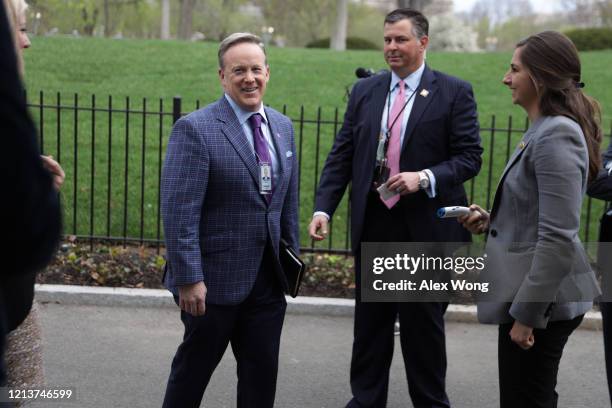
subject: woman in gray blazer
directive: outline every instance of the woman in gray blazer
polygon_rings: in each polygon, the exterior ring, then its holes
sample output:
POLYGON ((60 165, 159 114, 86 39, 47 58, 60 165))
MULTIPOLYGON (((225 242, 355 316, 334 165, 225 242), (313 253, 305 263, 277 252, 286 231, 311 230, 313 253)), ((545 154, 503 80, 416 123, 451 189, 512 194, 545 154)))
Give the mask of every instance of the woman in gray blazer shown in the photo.
POLYGON ((478 303, 478 317, 482 323, 499 324, 498 352, 501 408, 557 407, 557 396, 555 389, 559 362, 568 337, 579 324, 599 291, 596 280, 578 236, 582 203, 588 180, 597 175, 601 165, 599 151, 601 136, 598 103, 584 94, 579 56, 572 41, 558 32, 547 31, 529 37, 517 44, 509 69, 502 82, 511 89, 513 102, 524 108, 531 123, 502 174, 490 213, 473 204, 471 214, 458 220, 474 234, 487 233, 487 267, 482 278, 491 282, 493 297, 478 303))

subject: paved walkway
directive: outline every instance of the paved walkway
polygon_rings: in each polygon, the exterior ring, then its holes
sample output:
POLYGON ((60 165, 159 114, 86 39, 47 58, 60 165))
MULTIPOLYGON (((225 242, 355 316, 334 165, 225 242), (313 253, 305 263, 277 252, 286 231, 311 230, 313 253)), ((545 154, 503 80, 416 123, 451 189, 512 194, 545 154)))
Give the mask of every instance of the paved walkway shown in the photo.
MULTIPOLYGON (((110 407, 151 408, 160 407, 172 357, 182 335, 182 326, 176 309, 61 305, 41 304, 40 310, 43 326, 46 377, 49 386, 75 388, 76 400, 71 403, 36 402, 32 407, 110 407)), ((279 377, 276 406, 284 408, 322 408, 343 407, 349 396, 348 374, 352 334, 352 319, 345 317, 322 317, 299 315, 287 315, 282 338, 279 377)), ((460 408, 490 408, 498 405, 496 350, 496 327, 451 322, 447 327, 448 351, 448 392, 454 406, 460 408)), ((571 338, 561 365, 559 380, 560 408, 601 408, 610 406, 606 390, 601 331, 578 330, 571 338)), ((211 380, 203 405, 210 408, 235 407, 235 363, 229 350, 211 380)), ((398 341, 391 373, 389 408, 410 406, 398 341)))

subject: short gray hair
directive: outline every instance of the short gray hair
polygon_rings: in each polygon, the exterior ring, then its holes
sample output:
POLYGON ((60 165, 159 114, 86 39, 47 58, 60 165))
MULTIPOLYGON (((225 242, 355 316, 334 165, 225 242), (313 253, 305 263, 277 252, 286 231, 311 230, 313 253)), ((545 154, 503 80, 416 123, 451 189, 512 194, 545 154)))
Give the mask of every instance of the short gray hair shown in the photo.
POLYGON ((237 32, 229 35, 220 43, 218 53, 218 63, 220 68, 223 69, 224 65, 223 58, 226 52, 232 47, 238 44, 245 43, 250 43, 258 45, 264 53, 266 66, 267 64, 267 56, 266 52, 265 47, 260 37, 250 33, 237 32))

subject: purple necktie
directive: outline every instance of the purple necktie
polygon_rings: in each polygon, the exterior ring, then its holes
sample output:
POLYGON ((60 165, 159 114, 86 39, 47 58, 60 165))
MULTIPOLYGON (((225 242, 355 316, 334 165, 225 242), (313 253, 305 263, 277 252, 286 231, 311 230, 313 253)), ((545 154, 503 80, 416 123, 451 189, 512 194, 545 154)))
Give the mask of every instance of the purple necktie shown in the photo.
MULTIPOLYGON (((254 113, 256 114, 251 115, 248 120, 250 125, 253 132, 253 138, 255 150, 256 157, 259 164, 265 163, 270 166, 270 172, 271 178, 273 181, 272 168, 272 163, 269 150, 268 151, 267 143, 262 132, 261 127, 263 117, 258 113, 254 113)), ((265 194, 265 198, 269 204, 271 200, 272 194, 265 194)), ((272 181, 272 192, 274 187, 272 181)))

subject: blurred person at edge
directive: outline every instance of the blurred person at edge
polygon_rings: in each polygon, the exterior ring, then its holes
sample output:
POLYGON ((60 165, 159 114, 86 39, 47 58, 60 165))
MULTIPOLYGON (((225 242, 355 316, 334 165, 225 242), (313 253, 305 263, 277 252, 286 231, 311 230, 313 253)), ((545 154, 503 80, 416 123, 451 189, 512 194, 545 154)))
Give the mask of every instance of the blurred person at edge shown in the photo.
MULTIPOLYGON (((598 269, 601 274, 602 290, 603 294, 598 303, 601 312, 604 343, 604 351, 608 389, 612 403, 612 251, 609 244, 599 244, 597 255, 597 263, 598 269)), ((612 142, 610 142, 606 152, 602 155, 603 163, 603 168, 599 173, 597 178, 589 184, 587 194, 591 197, 607 201, 608 205, 605 209, 600 221, 599 241, 603 243, 612 242, 612 142)))
MULTIPOLYGON (((7 301, 7 329, 10 333, 6 337, 5 361, 7 372, 6 382, 9 387, 30 387, 39 386, 44 383, 44 377, 42 369, 42 360, 40 330, 40 326, 36 307, 33 303, 33 290, 35 279, 35 269, 24 275, 17 276, 10 281, 6 279, 3 284, 4 297, 7 301)), ((13 33, 13 39, 19 75, 23 75, 23 65, 22 50, 31 46, 27 33, 26 24, 26 14, 27 4, 22 0, 4 0, 5 6, 10 27, 13 33)), ((50 156, 41 156, 42 166, 51 174, 54 190, 58 191, 64 180, 64 172, 60 165, 50 156)))
POLYGON ((489 277, 503 288, 510 288, 508 296, 478 302, 478 317, 481 323, 499 324, 498 353, 501 408, 532 407, 557 407, 558 395, 555 389, 560 359, 569 336, 578 327, 599 291, 596 280, 578 236, 582 203, 588 183, 596 177, 601 166, 599 147, 601 141, 600 112, 598 103, 584 94, 579 56, 574 44, 562 33, 546 31, 528 37, 517 44, 509 69, 502 82, 511 89, 513 102, 524 108, 530 121, 530 125, 502 174, 490 213, 472 203, 470 214, 458 219, 473 234, 488 233, 486 248, 489 277), (496 262, 492 254, 503 254, 504 261, 496 262), (529 248, 511 248, 529 243, 529 248))
MULTIPOLYGON (((15 45, 17 52, 17 63, 20 75, 24 76, 24 62, 22 53, 24 49, 30 48, 31 44, 27 31, 26 18, 26 11, 28 7, 27 3, 23 0, 4 0, 8 11, 9 26, 13 28, 15 45)), ((41 155, 44 167, 52 174, 55 189, 59 190, 65 179, 65 174, 58 162, 54 160, 52 156, 41 155)))

